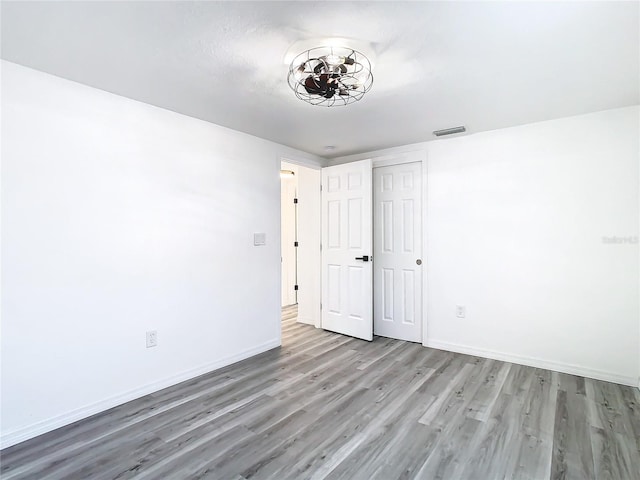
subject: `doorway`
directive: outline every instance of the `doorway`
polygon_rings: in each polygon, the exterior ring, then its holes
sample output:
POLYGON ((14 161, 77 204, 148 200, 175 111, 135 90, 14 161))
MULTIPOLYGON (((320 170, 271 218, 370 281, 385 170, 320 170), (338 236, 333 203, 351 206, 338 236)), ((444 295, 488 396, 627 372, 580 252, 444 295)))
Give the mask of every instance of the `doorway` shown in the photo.
POLYGON ((282 166, 280 174, 281 184, 281 294, 281 306, 284 307, 297 304, 297 274, 298 266, 297 249, 298 225, 297 199, 298 183, 296 174, 297 168, 282 161, 282 166))
POLYGON ((304 166, 282 158, 281 165, 281 306, 297 305, 296 309, 288 309, 290 313, 295 311, 295 321, 320 327, 320 193, 320 182, 321 174, 319 166, 304 166))

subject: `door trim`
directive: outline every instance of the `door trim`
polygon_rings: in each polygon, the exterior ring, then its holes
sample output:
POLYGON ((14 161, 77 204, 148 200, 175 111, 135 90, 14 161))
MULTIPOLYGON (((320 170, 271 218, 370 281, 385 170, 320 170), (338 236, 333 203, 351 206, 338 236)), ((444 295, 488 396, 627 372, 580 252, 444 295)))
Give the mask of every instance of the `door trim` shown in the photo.
POLYGON ((410 151, 394 154, 389 154, 372 158, 372 167, 375 168, 409 163, 422 162, 426 153, 425 151, 410 151))

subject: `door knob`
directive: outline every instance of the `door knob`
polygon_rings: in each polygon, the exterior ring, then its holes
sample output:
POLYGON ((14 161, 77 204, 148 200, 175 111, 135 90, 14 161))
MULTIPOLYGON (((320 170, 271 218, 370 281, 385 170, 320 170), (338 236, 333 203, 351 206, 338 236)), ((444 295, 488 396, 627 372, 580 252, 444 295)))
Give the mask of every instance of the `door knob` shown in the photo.
POLYGON ((368 262, 370 257, 365 255, 366 256, 359 257, 355 257, 356 260, 361 260, 365 262, 368 262))
POLYGON ((417 265, 421 265, 422 264, 422 260, 421 259, 417 259, 416 262, 417 265))

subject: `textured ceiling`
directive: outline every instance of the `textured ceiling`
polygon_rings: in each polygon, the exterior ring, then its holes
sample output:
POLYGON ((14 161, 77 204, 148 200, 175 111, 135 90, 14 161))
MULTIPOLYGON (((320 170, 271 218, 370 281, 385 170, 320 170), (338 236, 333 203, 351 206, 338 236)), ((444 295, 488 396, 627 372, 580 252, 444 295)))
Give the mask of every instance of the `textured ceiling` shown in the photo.
POLYGON ((2 58, 85 84, 328 157, 434 139, 432 130, 465 124, 470 133, 640 103, 639 2, 627 2, 129 2, 2 2, 2 58), (367 50, 374 61, 374 86, 362 101, 349 106, 329 108, 313 106, 298 100, 288 86, 285 57, 304 45, 324 42, 336 37, 351 39, 352 44, 367 50), (330 154, 323 148, 329 144, 336 147, 330 154))

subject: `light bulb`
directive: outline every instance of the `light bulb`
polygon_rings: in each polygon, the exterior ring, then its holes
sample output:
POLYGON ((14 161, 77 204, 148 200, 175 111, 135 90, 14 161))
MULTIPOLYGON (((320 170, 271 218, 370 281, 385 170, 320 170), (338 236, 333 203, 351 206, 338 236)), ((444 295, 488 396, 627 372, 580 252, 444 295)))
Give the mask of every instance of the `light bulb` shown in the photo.
POLYGON ((332 54, 325 56, 325 61, 330 65, 338 65, 342 63, 343 63, 342 58, 337 55, 333 54, 332 54))

